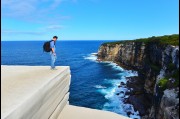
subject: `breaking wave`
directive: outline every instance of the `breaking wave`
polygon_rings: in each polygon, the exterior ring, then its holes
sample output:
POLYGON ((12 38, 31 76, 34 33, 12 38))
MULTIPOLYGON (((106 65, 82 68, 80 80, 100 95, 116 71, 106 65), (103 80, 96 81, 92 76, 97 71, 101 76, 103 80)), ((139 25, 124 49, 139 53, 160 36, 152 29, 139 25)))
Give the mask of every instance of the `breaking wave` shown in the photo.
MULTIPOLYGON (((136 71, 130 70, 126 70, 119 66, 115 63, 108 61, 104 61, 106 62, 96 62, 99 63, 104 63, 111 67, 114 70, 116 70, 120 72, 120 73, 115 74, 119 77, 116 79, 104 79, 103 83, 106 85, 108 84, 108 86, 96 85, 95 88, 97 88, 97 92, 101 93, 107 101, 104 105, 102 109, 102 110, 111 111, 128 117, 133 118, 140 119, 139 112, 134 110, 134 109, 133 105, 129 104, 125 104, 124 101, 126 99, 130 96, 129 95, 125 95, 126 92, 129 91, 127 87, 126 89, 126 81, 127 83, 126 77, 138 76, 138 74, 136 71), (120 86, 122 84, 125 86, 120 86)), ((86 57, 84 58, 92 61, 96 61, 97 57, 93 52, 86 57)))

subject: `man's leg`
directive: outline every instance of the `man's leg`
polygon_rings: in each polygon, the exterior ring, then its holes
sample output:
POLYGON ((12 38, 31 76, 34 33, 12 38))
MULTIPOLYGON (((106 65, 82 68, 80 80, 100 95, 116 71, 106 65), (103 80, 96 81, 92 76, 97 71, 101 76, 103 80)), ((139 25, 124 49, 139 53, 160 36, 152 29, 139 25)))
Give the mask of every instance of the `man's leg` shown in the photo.
POLYGON ((55 67, 54 62, 55 64, 55 58, 54 54, 51 53, 51 69, 54 69, 55 67))
POLYGON ((55 54, 54 56, 54 61, 53 59, 54 68, 55 70, 55 62, 57 58, 55 54))

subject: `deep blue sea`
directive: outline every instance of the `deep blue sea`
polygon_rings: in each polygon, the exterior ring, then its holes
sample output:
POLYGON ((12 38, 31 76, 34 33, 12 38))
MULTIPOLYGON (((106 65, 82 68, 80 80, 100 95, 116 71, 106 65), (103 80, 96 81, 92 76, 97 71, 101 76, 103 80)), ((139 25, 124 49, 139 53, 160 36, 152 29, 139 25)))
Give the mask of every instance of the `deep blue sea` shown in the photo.
MULTIPOLYGON (((56 66, 70 66, 72 78, 71 79, 70 94, 70 98, 69 100, 71 105, 86 107, 96 109, 111 111, 119 114, 127 116, 127 112, 131 112, 130 118, 141 118, 138 116, 138 112, 134 111, 133 105, 123 103, 123 100, 128 97, 122 93, 128 90, 122 87, 118 89, 118 85, 122 82, 126 83, 126 77, 137 75, 137 73, 133 71, 130 71, 123 69, 115 64, 110 62, 102 62, 100 63, 96 61, 96 57, 93 53, 97 53, 99 47, 102 43, 108 41, 58 41, 56 44, 56 51, 57 57, 56 66), (118 92, 121 95, 117 95, 118 92)), ((50 57, 49 53, 44 53, 42 49, 42 44, 43 46, 44 41, 1 41, 2 45, 1 52, 1 65, 27 65, 36 66, 41 65, 45 66, 50 65, 50 57)))

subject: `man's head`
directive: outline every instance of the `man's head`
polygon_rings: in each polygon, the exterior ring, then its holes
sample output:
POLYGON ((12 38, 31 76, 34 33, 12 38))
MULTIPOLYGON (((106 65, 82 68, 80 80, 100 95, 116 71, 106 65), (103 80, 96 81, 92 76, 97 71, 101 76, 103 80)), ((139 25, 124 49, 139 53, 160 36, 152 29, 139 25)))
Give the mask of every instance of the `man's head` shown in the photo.
POLYGON ((53 36, 53 40, 55 41, 59 38, 57 36, 53 36))

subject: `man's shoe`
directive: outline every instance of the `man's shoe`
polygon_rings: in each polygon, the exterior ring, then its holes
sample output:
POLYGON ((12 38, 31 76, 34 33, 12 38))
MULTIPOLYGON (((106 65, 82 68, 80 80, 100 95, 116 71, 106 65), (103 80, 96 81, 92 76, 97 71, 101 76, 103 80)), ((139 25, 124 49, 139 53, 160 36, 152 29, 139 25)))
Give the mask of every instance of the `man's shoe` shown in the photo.
POLYGON ((51 70, 58 70, 55 68, 51 68, 51 70))

